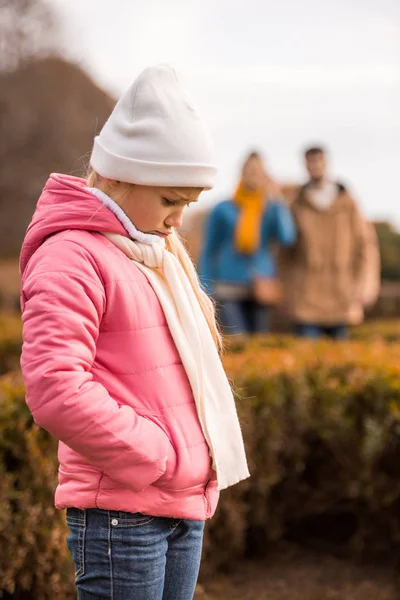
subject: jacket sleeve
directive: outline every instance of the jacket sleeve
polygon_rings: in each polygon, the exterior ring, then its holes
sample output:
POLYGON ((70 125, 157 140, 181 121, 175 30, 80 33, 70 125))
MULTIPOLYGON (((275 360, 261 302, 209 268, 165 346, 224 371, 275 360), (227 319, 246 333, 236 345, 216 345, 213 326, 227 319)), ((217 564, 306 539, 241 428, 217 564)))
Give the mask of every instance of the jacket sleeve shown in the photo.
POLYGON ((203 287, 209 294, 213 292, 214 285, 217 279, 217 262, 224 234, 223 216, 222 214, 221 205, 217 205, 211 212, 205 223, 204 236, 204 244, 198 267, 200 279, 203 287))
POLYGON ((139 415, 129 406, 119 406, 103 385, 93 379, 92 371, 100 325, 106 304, 105 287, 89 253, 78 244, 68 241, 59 241, 47 245, 47 252, 41 247, 33 257, 23 278, 21 301, 23 310, 23 345, 21 363, 26 389, 26 400, 36 423, 88 460, 91 464, 134 491, 140 491, 158 479, 166 470, 167 455, 172 450, 168 437, 155 423, 139 415))
POLYGON ((271 236, 275 241, 284 246, 289 247, 293 246, 296 241, 296 225, 290 209, 284 200, 279 201, 274 201, 270 204, 272 227, 271 236))
POLYGON ((375 229, 372 223, 363 218, 357 211, 356 217, 358 234, 357 239, 355 262, 356 288, 358 297, 365 306, 371 306, 376 300, 379 294, 380 288, 380 257, 379 246, 375 229))

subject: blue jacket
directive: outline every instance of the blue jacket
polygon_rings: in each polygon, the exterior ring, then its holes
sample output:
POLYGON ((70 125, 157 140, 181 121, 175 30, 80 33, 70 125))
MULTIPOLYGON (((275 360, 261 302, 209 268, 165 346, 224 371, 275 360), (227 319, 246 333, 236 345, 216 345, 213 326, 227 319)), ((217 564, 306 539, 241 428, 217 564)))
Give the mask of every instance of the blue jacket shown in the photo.
POLYGON ((296 227, 289 208, 285 202, 269 201, 263 215, 261 227, 261 243, 258 251, 253 254, 244 254, 237 251, 234 242, 236 226, 239 214, 239 208, 233 200, 226 200, 216 205, 210 214, 206 223, 204 248, 199 263, 199 274, 203 286, 207 291, 212 293, 215 282, 221 282, 235 284, 249 284, 255 275, 274 276, 276 272, 275 261, 270 248, 270 242, 277 242, 285 246, 292 246, 296 240, 296 227))

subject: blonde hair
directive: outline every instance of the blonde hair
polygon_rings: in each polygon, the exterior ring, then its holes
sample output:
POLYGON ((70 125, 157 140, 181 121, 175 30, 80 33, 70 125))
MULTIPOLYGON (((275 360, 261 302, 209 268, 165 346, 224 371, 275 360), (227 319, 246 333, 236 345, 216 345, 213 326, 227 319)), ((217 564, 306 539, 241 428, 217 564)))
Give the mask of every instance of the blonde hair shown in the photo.
MULTIPOLYGON (((203 313, 218 351, 222 352, 223 346, 222 337, 217 324, 215 312, 214 302, 210 299, 201 286, 197 272, 191 258, 186 249, 181 238, 177 232, 173 230, 166 240, 166 249, 177 258, 186 274, 203 313)), ((96 187, 99 177, 94 170, 90 169, 87 178, 87 183, 89 187, 96 187)))

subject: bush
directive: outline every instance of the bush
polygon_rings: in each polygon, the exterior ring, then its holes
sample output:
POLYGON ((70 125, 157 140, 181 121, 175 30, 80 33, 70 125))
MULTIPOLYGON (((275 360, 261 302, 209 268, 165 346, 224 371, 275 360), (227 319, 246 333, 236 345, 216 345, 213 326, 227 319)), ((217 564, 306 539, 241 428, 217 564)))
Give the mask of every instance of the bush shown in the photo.
POLYGON ((352 332, 352 338, 359 340, 383 339, 389 342, 394 341, 400 341, 400 319, 381 319, 383 320, 369 321, 355 328, 352 332))
POLYGON ((53 499, 57 476, 56 442, 45 432, 34 424, 24 400, 24 390, 20 373, 12 373, 0 378, 0 546, 3 550, 0 555, 0 593, 16 600, 52 600, 56 598, 67 600, 74 598, 73 585, 73 567, 65 544, 66 527, 63 514, 53 508, 53 499))
POLYGON ((375 222, 376 231, 378 238, 381 256, 381 274, 383 279, 397 281, 400 279, 400 268, 398 259, 400 248, 400 233, 395 229, 391 223, 381 221, 383 222, 375 222))
POLYGON ((4 374, 11 370, 15 369, 19 364, 19 359, 21 352, 21 343, 22 329, 21 316, 15 313, 0 313, 0 375, 4 374))
MULTIPOLYGON (((287 348, 262 347, 266 340, 254 339, 243 345, 241 352, 228 354, 225 358, 225 366, 240 395, 239 404, 243 422, 251 425, 245 436, 252 475, 251 480, 231 490, 244 518, 235 521, 233 514, 227 516, 225 503, 213 523, 211 532, 215 541, 220 527, 228 538, 227 523, 231 523, 232 537, 244 541, 235 554, 264 554, 276 540, 290 537, 341 553, 351 553, 370 559, 399 559, 400 525, 398 515, 400 496, 400 465, 398 459, 400 447, 400 378, 398 368, 400 357, 400 345, 388 345, 381 341, 366 343, 352 341, 340 343, 295 341, 289 339, 287 348)), ((211 543, 208 556, 222 564, 231 560, 222 544, 217 553, 211 543)))
MULTIPOLYGON (((273 337, 230 340, 224 363, 237 394, 237 402, 252 477, 223 493, 217 514, 207 525, 204 547, 203 573, 234 564, 234 560, 244 556, 266 554, 279 540, 291 538, 343 555, 352 554, 365 559, 393 561, 399 559, 400 525, 398 513, 400 502, 400 377, 400 344, 385 341, 394 331, 393 324, 356 330, 363 339, 337 343, 303 341, 288 337, 273 337)), ((65 543, 66 528, 63 513, 52 509, 57 470, 56 443, 34 424, 24 401, 24 392, 20 374, 16 372, 0 377, 0 540, 7 553, 0 554, 0 590, 19 600, 32 597, 44 599, 73 597, 73 569, 65 543)), ((8 339, 17 338, 17 325, 8 325, 8 339)))

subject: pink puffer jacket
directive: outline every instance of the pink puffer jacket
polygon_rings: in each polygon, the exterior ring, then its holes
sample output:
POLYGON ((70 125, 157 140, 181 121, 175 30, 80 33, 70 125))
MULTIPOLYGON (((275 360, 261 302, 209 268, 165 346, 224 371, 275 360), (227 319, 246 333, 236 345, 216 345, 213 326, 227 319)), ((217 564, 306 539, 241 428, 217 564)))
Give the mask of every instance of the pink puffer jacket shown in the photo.
POLYGON ((54 173, 47 182, 26 235, 21 254, 23 329, 23 348, 21 362, 29 407, 36 422, 59 440, 59 485, 56 492, 56 507, 98 508, 142 513, 158 516, 204 520, 214 514, 218 498, 215 472, 211 470, 209 451, 201 429, 190 385, 157 297, 145 276, 127 257, 99 232, 106 231, 127 235, 126 231, 110 210, 85 188, 85 181, 54 173))

